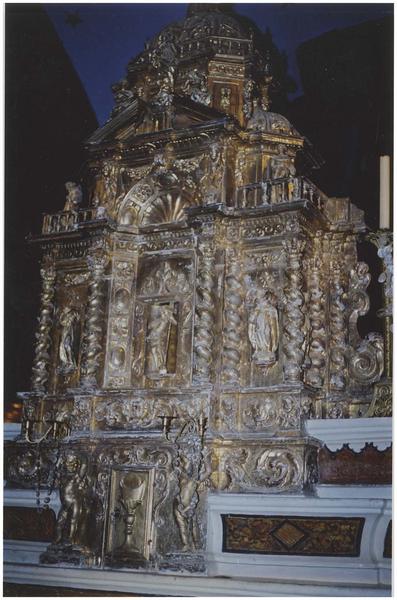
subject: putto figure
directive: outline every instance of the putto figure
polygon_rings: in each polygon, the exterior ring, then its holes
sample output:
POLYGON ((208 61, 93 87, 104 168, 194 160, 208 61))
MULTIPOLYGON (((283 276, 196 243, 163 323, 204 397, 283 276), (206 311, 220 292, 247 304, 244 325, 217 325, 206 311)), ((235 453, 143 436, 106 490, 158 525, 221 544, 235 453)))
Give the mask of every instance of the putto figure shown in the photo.
POLYGON ((71 453, 65 457, 61 474, 60 489, 61 508, 59 512, 56 527, 56 538, 55 543, 61 543, 75 545, 84 545, 85 529, 86 522, 85 515, 89 508, 87 500, 89 484, 87 476, 87 466, 76 453, 71 453))

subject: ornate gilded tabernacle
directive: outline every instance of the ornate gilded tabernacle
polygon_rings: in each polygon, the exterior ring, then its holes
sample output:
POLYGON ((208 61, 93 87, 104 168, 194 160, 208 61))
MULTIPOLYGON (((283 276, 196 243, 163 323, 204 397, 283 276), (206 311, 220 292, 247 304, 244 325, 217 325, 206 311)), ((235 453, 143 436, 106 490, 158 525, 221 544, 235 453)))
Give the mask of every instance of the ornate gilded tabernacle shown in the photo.
POLYGON ((305 433, 306 419, 361 418, 374 411, 374 388, 384 372, 384 341, 378 333, 360 339, 356 321, 368 311, 369 270, 357 257, 357 238, 365 229, 363 214, 346 198, 327 198, 304 174, 314 160, 305 139, 284 116, 271 112, 271 56, 258 50, 254 32, 221 5, 191 5, 186 20, 164 28, 127 67, 126 78, 114 85, 115 107, 107 123, 86 140, 87 159, 81 184, 68 183, 64 209, 44 216, 42 233, 31 239, 42 247, 42 293, 31 391, 21 394, 25 403, 21 437, 9 446, 7 481, 37 489, 38 504, 59 486, 61 504, 54 541, 41 558, 46 562, 199 571, 205 570, 207 497, 213 493, 306 493, 316 481, 318 441, 305 433))

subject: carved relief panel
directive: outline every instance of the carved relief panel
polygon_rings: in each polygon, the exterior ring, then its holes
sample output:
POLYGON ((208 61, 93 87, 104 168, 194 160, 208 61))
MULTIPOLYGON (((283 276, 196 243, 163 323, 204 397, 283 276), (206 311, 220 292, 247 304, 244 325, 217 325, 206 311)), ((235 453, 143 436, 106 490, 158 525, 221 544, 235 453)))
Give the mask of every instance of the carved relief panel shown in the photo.
POLYGON ((131 346, 131 332, 134 309, 134 303, 136 276, 137 254, 115 254, 112 267, 112 280, 109 309, 107 341, 107 359, 105 363, 105 385, 112 387, 124 387, 130 383, 130 366, 131 346))
POLYGON ((132 368, 133 382, 141 387, 171 387, 181 383, 188 384, 191 376, 192 315, 193 289, 191 281, 192 277, 192 262, 189 258, 176 255, 165 260, 157 256, 145 257, 139 266, 134 332, 134 346, 132 368))
POLYGON ((109 504, 105 549, 106 561, 113 563, 144 563, 149 558, 151 539, 154 469, 122 468, 113 468, 110 477, 109 504))

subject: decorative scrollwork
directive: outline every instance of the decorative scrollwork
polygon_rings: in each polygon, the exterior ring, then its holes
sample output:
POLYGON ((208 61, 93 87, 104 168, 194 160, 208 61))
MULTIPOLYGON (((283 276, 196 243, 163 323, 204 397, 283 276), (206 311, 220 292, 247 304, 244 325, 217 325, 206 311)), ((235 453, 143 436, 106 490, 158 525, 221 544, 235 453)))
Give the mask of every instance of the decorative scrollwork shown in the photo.
POLYGON ((257 485, 263 485, 266 487, 274 487, 281 490, 295 486, 302 479, 302 465, 300 459, 290 451, 283 449, 268 449, 259 457, 254 474, 257 485))
POLYGON ((350 287, 349 291, 350 303, 352 309, 349 320, 349 335, 350 339, 349 362, 349 373, 352 378, 361 384, 369 384, 379 380, 384 368, 384 354, 383 337, 377 333, 370 333, 363 341, 360 337, 357 328, 357 321, 359 317, 367 313, 369 306, 369 298, 366 290, 370 281, 370 276, 368 267, 365 263, 359 262, 350 274, 350 287))

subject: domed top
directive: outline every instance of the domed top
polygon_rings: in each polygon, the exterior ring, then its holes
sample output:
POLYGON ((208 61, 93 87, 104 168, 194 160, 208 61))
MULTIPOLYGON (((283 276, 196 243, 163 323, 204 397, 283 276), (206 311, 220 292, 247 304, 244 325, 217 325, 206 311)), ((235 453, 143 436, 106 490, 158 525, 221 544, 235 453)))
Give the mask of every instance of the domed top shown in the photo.
POLYGON ((270 93, 274 87, 273 76, 270 64, 271 42, 262 38, 254 23, 236 14, 230 4, 193 4, 188 7, 186 19, 169 25, 145 45, 144 50, 128 64, 127 78, 112 87, 116 104, 111 117, 116 117, 136 100, 148 104, 152 112, 161 113, 173 106, 175 98, 186 97, 193 101, 234 117, 243 127, 250 120, 250 128, 265 131, 290 130, 286 123, 274 122, 254 110, 258 104, 266 111, 270 106, 270 93))

